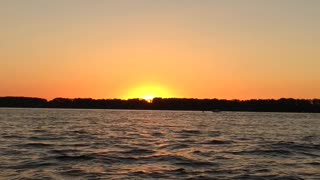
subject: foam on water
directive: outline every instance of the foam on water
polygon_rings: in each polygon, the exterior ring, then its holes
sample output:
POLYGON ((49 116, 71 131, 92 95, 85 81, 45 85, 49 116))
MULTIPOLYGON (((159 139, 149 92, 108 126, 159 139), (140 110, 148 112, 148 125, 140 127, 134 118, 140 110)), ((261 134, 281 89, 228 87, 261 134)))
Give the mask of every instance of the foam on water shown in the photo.
POLYGON ((220 113, 204 112, 146 111, 77 110, 30 109, 0 109, 0 177, 6 179, 160 179, 320 179, 320 114, 271 113, 248 113, 224 112, 220 113))

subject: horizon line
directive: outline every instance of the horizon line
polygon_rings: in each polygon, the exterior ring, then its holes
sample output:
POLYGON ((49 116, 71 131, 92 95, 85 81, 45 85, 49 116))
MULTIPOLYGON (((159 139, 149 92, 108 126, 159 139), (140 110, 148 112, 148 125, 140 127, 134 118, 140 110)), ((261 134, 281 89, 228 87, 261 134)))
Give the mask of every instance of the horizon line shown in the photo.
POLYGON ((45 98, 41 97, 27 96, 0 96, 0 98, 31 98, 44 99, 47 101, 51 101, 55 99, 68 99, 72 100, 77 99, 83 99, 102 100, 134 100, 138 99, 140 100, 151 101, 155 99, 186 99, 205 100, 226 100, 231 101, 236 100, 241 101, 260 100, 279 100, 284 99, 303 100, 319 100, 320 98, 315 97, 313 98, 297 98, 289 97, 271 98, 258 98, 242 99, 232 98, 234 99, 218 98, 204 98, 186 97, 155 97, 151 99, 145 99, 140 97, 130 98, 101 98, 83 97, 76 97, 72 98, 64 97, 57 97, 50 99, 45 98))

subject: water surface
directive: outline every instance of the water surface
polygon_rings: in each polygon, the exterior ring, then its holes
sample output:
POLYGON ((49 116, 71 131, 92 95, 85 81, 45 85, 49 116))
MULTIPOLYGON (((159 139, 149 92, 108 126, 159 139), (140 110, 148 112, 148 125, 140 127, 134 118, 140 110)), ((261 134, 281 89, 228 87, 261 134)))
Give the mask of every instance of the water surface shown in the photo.
POLYGON ((158 111, 87 110, 41 109, 9 109, 1 108, 0 113, 0 177, 6 179, 151 179, 320 179, 320 114, 227 112, 216 113, 208 112, 158 111))

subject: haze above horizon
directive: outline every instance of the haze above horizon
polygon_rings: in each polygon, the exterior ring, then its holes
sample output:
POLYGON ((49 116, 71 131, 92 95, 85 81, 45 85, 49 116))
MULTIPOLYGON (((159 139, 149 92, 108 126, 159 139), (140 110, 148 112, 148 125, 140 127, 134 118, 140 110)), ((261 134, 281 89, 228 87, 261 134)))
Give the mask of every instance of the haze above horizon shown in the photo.
POLYGON ((224 1, 212 0, 163 0, 159 1, 149 0, 110 0, 106 1, 94 0, 57 0, 53 1, 35 0, 26 1, 12 0, 2 0, 0 4, 0 96, 27 96, 51 99, 57 97, 73 98, 78 97, 107 98, 139 98, 150 99, 156 97, 240 99, 297 98, 320 98, 320 84, 320 0, 259 0, 228 0, 224 1))

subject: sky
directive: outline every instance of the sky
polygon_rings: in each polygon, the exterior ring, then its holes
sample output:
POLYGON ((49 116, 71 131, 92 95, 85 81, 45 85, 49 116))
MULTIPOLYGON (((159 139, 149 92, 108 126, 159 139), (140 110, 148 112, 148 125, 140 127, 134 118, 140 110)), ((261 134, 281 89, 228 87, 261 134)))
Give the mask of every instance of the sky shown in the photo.
POLYGON ((0 0, 0 96, 18 96, 39 97, 50 99, 57 97, 76 98, 141 98, 164 97, 237 99, 272 98, 320 98, 320 1, 314 0, 144 0, 0 0))

